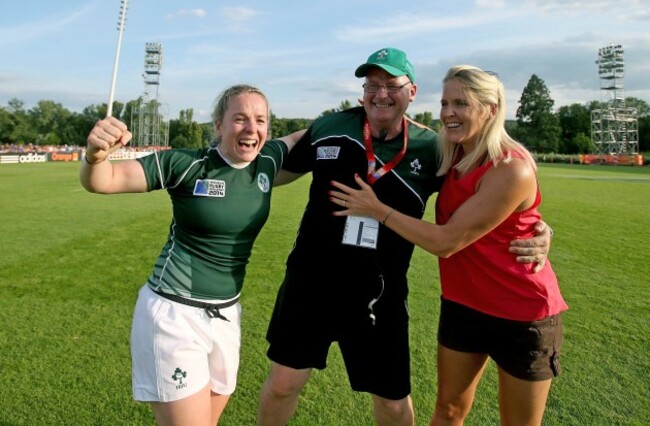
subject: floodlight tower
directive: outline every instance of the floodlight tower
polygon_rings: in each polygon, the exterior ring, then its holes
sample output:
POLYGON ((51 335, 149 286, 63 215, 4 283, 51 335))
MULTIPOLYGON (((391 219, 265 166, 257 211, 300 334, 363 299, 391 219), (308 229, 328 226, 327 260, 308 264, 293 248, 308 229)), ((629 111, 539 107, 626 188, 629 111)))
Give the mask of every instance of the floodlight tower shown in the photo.
POLYGON ((161 43, 148 42, 145 46, 144 73, 143 72, 144 86, 144 92, 142 96, 139 100, 138 110, 136 115, 137 119, 136 131, 134 137, 135 146, 168 146, 168 123, 164 122, 161 112, 161 105, 159 101, 160 71, 162 67, 162 47, 161 43))
POLYGON ((602 109, 593 110, 591 114, 592 139, 597 148, 599 154, 608 154, 612 155, 625 154, 634 154, 638 153, 639 144, 638 139, 638 116, 636 108, 625 107, 624 84, 624 69, 623 50, 622 46, 611 44, 598 50, 599 58, 596 62, 599 67, 602 109))

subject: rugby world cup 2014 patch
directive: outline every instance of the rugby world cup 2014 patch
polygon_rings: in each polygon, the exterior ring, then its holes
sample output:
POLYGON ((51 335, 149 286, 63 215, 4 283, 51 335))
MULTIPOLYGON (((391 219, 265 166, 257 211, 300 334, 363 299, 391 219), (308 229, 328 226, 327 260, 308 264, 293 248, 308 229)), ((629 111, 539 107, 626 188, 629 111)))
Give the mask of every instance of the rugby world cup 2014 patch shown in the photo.
POLYGON ((193 195, 197 196, 216 197, 225 197, 226 188, 226 184, 224 180, 204 179, 200 179, 195 182, 195 185, 193 195))
POLYGON ((339 155, 340 150, 340 146, 325 146, 317 148, 317 160, 337 159, 339 155))

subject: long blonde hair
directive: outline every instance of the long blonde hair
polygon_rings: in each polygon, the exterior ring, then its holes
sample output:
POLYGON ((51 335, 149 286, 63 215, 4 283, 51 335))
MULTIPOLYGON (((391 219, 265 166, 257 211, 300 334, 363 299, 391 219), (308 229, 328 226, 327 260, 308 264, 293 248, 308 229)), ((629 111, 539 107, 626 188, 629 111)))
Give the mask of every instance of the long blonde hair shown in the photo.
MULTIPOLYGON (((458 65, 450 68, 443 80, 443 84, 454 79, 458 81, 471 104, 487 111, 494 105, 496 106, 496 114, 490 116, 478 138, 475 149, 462 158, 455 167, 461 173, 467 172, 473 166, 479 162, 493 161, 496 166, 500 160, 508 164, 512 158, 509 152, 516 151, 536 170, 536 164, 530 153, 523 145, 512 138, 505 130, 506 108, 504 87, 495 74, 484 71, 477 67, 469 65, 458 65)), ((441 165, 436 175, 440 176, 445 175, 454 165, 455 158, 461 146, 448 141, 444 125, 439 132, 439 150, 441 154, 441 165)))

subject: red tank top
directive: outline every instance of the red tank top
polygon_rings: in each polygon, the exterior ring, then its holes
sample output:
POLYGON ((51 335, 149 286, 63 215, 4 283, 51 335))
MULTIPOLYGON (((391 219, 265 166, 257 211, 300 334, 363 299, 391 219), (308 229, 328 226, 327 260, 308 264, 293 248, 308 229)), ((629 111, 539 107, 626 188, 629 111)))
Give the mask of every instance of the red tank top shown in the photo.
MULTIPOLYGON (((508 252, 509 242, 514 239, 528 238, 534 236, 534 225, 541 217, 537 209, 541 202, 541 195, 538 187, 535 203, 525 211, 512 213, 507 219, 486 235, 448 258, 439 258, 442 294, 444 298, 493 316, 520 321, 534 321, 569 309, 560 292, 556 276, 548 258, 543 269, 537 273, 533 272, 534 264, 517 263, 514 254, 508 252)), ((479 181, 493 165, 491 161, 460 178, 456 170, 452 168, 445 180, 436 202, 436 224, 445 224, 457 208, 474 194, 479 181)), ((513 157, 520 157, 514 153, 513 157)))

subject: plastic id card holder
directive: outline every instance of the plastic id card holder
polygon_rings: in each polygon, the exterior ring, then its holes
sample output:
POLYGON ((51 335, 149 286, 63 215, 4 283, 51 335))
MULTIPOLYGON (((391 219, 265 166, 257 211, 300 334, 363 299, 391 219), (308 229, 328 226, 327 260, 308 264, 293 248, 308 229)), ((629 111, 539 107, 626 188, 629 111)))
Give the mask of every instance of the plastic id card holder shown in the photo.
POLYGON ((343 244, 375 249, 376 249, 378 236, 379 225, 378 221, 373 218, 357 216, 348 216, 346 222, 344 230, 342 242, 343 244))

